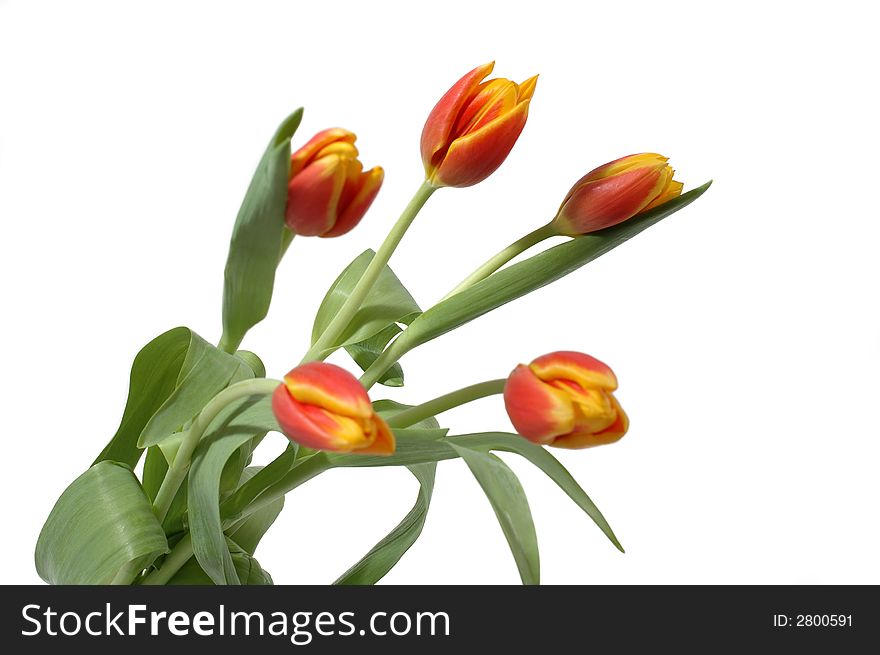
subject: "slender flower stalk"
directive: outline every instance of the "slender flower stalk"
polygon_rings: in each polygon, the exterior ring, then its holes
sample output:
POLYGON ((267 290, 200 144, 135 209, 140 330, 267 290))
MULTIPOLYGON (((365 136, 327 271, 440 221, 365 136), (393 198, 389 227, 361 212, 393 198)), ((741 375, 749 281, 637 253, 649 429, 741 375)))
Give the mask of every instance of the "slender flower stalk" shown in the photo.
POLYGON ((419 188, 394 225, 353 290, 331 322, 303 358, 302 363, 324 359, 332 352, 337 341, 347 327, 365 299, 409 227, 424 205, 436 189, 426 180, 419 188))
POLYGON ((406 428, 425 419, 481 398, 503 393, 506 379, 497 379, 468 386, 438 397, 429 401, 402 411, 387 419, 387 424, 392 428, 406 428))
POLYGON ((113 586, 124 586, 131 585, 133 580, 141 573, 142 568, 138 565, 137 561, 132 561, 122 567, 110 583, 113 586))
POLYGON ((405 329, 379 356, 367 369, 359 380, 367 391, 381 379, 382 375, 413 347, 418 344, 410 344, 411 339, 407 338, 410 333, 409 329, 405 329))
POLYGON ((149 586, 156 585, 166 585, 172 578, 186 563, 193 555, 193 547, 190 533, 186 533, 172 549, 163 562, 160 568, 152 572, 144 578, 141 584, 149 586))
POLYGON ((277 380, 259 378, 239 382, 218 393, 202 410, 184 435, 179 449, 164 478, 153 504, 154 511, 160 522, 164 520, 175 496, 190 467, 192 455, 205 431, 221 411, 237 400, 254 396, 264 396, 272 394, 281 382, 277 380))
POLYGON ((558 234, 552 224, 547 224, 537 229, 509 245, 488 260, 445 296, 441 301, 446 299, 488 277, 509 262, 530 248, 547 239, 558 234))

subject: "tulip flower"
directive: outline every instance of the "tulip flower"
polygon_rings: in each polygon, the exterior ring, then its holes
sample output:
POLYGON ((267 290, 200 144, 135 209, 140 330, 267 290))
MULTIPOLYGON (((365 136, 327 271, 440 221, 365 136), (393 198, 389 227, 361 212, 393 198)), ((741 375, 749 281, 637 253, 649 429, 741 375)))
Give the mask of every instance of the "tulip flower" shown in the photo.
POLYGON ((682 183, 673 180, 674 170, 667 164, 668 158, 654 153, 644 153, 624 157, 597 168, 580 179, 568 193, 552 223, 558 234, 577 236, 613 226, 680 195, 683 187, 682 183))
POLYGON ((493 62, 476 68, 464 76, 441 98, 428 117, 421 136, 421 153, 428 181, 436 187, 466 187, 484 180, 502 164, 525 126, 529 106, 536 84, 537 76, 529 78, 520 84, 501 78, 483 81, 491 72, 494 66, 493 62))
POLYGON ((612 393, 617 387, 616 377, 609 367, 591 356, 579 352, 560 351, 541 356, 528 365, 518 365, 508 378, 504 390, 505 405, 509 416, 518 433, 534 443, 572 449, 584 448, 616 442, 624 435, 628 427, 628 419, 612 393))
POLYGON ((391 455, 395 449, 395 439, 386 422, 374 412, 367 393, 355 377, 340 367, 322 362, 310 362, 291 370, 274 392, 272 399, 273 412, 283 432, 293 441, 309 448, 338 452, 380 455, 391 455))
POLYGON ((383 181, 384 173, 382 167, 376 167, 364 172, 355 145, 356 135, 342 128, 331 128, 319 133, 291 156, 286 213, 285 219, 288 226, 294 233, 305 236, 335 237, 346 233, 357 225, 375 198, 383 181))

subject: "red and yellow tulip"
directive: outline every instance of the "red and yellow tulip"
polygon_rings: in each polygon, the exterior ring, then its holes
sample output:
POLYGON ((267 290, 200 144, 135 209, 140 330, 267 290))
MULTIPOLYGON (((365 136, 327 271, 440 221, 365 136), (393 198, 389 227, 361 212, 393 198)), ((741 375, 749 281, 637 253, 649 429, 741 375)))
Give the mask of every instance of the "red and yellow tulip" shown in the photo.
POLYGON ((567 194, 553 222, 559 234, 574 236, 585 234, 618 224, 640 213, 653 208, 681 194, 683 185, 673 179, 674 170, 667 164, 668 158, 654 153, 642 153, 621 158, 593 170, 578 181, 567 194))
POLYGON ((628 418, 612 393, 617 387, 617 379, 610 368, 595 358, 579 352, 559 351, 539 357, 528 365, 518 365, 508 378, 504 391, 504 398, 507 412, 517 432, 534 443, 572 449, 584 448, 612 443, 620 439, 628 430, 628 418))
POLYGON ((355 377, 340 367, 322 362, 310 362, 291 370, 273 393, 272 408, 279 425, 288 438, 297 443, 310 448, 338 452, 380 455, 391 455, 395 449, 395 438, 385 421, 374 412, 366 391, 355 377))
POLYGON ((525 126, 530 102, 536 86, 537 76, 532 77, 519 84, 503 78, 482 81, 493 71, 493 62, 478 67, 465 75, 441 98, 428 117, 421 136, 421 154, 428 181, 436 187, 464 187, 473 185, 485 179, 503 163, 525 126))
POLYGON ((364 171, 354 144, 356 140, 355 134, 340 128, 331 128, 318 133, 291 157, 287 204, 285 217, 288 227, 297 234, 305 236, 333 237, 342 235, 354 228, 364 215, 376 196, 383 181, 384 173, 380 166, 364 171))

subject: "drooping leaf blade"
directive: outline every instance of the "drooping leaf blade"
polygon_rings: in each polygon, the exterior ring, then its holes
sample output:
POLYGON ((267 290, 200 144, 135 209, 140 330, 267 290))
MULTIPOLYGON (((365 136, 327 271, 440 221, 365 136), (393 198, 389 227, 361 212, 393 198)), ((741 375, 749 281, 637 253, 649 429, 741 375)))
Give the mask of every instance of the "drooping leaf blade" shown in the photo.
POLYGON ((223 310, 223 327, 224 341, 230 348, 239 344, 249 329, 266 317, 271 302, 276 270, 280 260, 285 229, 285 213, 291 151, 290 141, 302 119, 302 107, 285 119, 276 131, 258 165, 241 206, 233 229, 225 271, 223 310))
MULTIPOLYGON (((427 516, 433 492, 436 473, 436 462, 427 462, 407 467, 419 483, 419 490, 414 506, 397 526, 362 558, 340 577, 334 584, 345 585, 366 585, 375 584, 390 571, 420 536, 427 516)), ((374 409, 385 419, 411 406, 389 400, 378 400, 373 403, 374 409)), ((439 429, 439 423, 435 417, 428 417, 412 427, 432 430, 439 429)))
POLYGON ((454 443, 463 445, 471 449, 480 450, 506 451, 520 455, 537 467, 559 486, 597 525, 611 542, 623 553, 624 550, 606 519, 584 490, 568 471, 547 449, 532 443, 518 435, 507 433, 481 433, 450 438, 454 443))
POLYGON ((453 458, 457 456, 443 438, 448 430, 444 428, 405 428, 393 430, 396 441, 396 450, 394 454, 387 456, 351 454, 328 453, 327 458, 333 467, 364 467, 407 466, 453 458))
POLYGON ((168 551, 166 537, 139 482, 127 465, 110 461, 103 461, 94 465, 72 483, 58 499, 41 532, 36 546, 35 561, 39 576, 51 584, 109 584, 121 569, 132 564, 132 571, 147 567, 157 556, 168 551))
POLYGON ((623 552, 623 548, 603 514, 562 464, 546 449, 536 445, 515 434, 496 432, 478 433, 442 438, 441 433, 404 430, 395 430, 398 450, 389 457, 329 454, 328 459, 333 467, 372 467, 410 465, 441 461, 458 457, 458 453, 451 447, 452 443, 474 450, 512 452, 525 458, 540 469, 549 477, 591 518, 616 548, 623 552))
POLYGON ((376 583, 390 571, 420 536, 427 516, 434 487, 436 472, 436 461, 407 467, 419 482, 419 491, 413 508, 393 530, 373 547, 369 552, 335 581, 335 585, 371 585, 376 583))
POLYGON ((489 500, 509 545, 524 585, 536 585, 540 583, 540 567, 537 537, 528 502, 524 491, 517 477, 505 463, 493 454, 470 449, 452 444, 452 446, 468 466, 489 500))

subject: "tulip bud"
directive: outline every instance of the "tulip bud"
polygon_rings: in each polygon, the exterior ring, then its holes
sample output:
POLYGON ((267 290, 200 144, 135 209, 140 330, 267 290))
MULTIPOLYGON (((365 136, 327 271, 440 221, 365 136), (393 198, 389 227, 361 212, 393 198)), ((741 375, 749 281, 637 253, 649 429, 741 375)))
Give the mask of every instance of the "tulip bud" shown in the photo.
POLYGON ((391 455, 395 449, 395 439, 389 427, 374 411, 366 391, 356 378, 338 366, 317 361, 302 365, 290 371, 275 391, 272 398, 273 412, 283 432, 293 441, 309 448, 339 452, 380 455, 391 455))
POLYGON ((421 138, 421 154, 428 181, 436 187, 466 187, 484 180, 502 164, 522 131, 526 122, 530 101, 536 85, 537 75, 519 84, 503 78, 481 81, 492 72, 493 62, 476 68, 460 79, 439 101, 427 119, 421 138))
POLYGON ((304 236, 334 237, 342 235, 354 228, 364 215, 376 196, 383 181, 384 173, 382 167, 376 167, 364 172, 355 145, 356 135, 342 128, 331 128, 318 133, 291 157, 286 214, 285 219, 289 228, 297 234, 304 236))
POLYGON ((541 356, 528 365, 518 365, 508 378, 504 391, 505 406, 517 433, 538 444, 574 449, 584 448, 611 443, 620 439, 628 430, 628 418, 611 392, 617 388, 616 376, 605 364, 588 355, 576 352, 560 351, 541 356))
POLYGON ((672 179, 675 171, 666 163, 669 159, 653 152, 627 156, 611 162, 592 171, 578 181, 567 194, 553 222, 558 233, 571 236, 577 236, 613 226, 676 197, 682 193, 683 184, 672 179))

